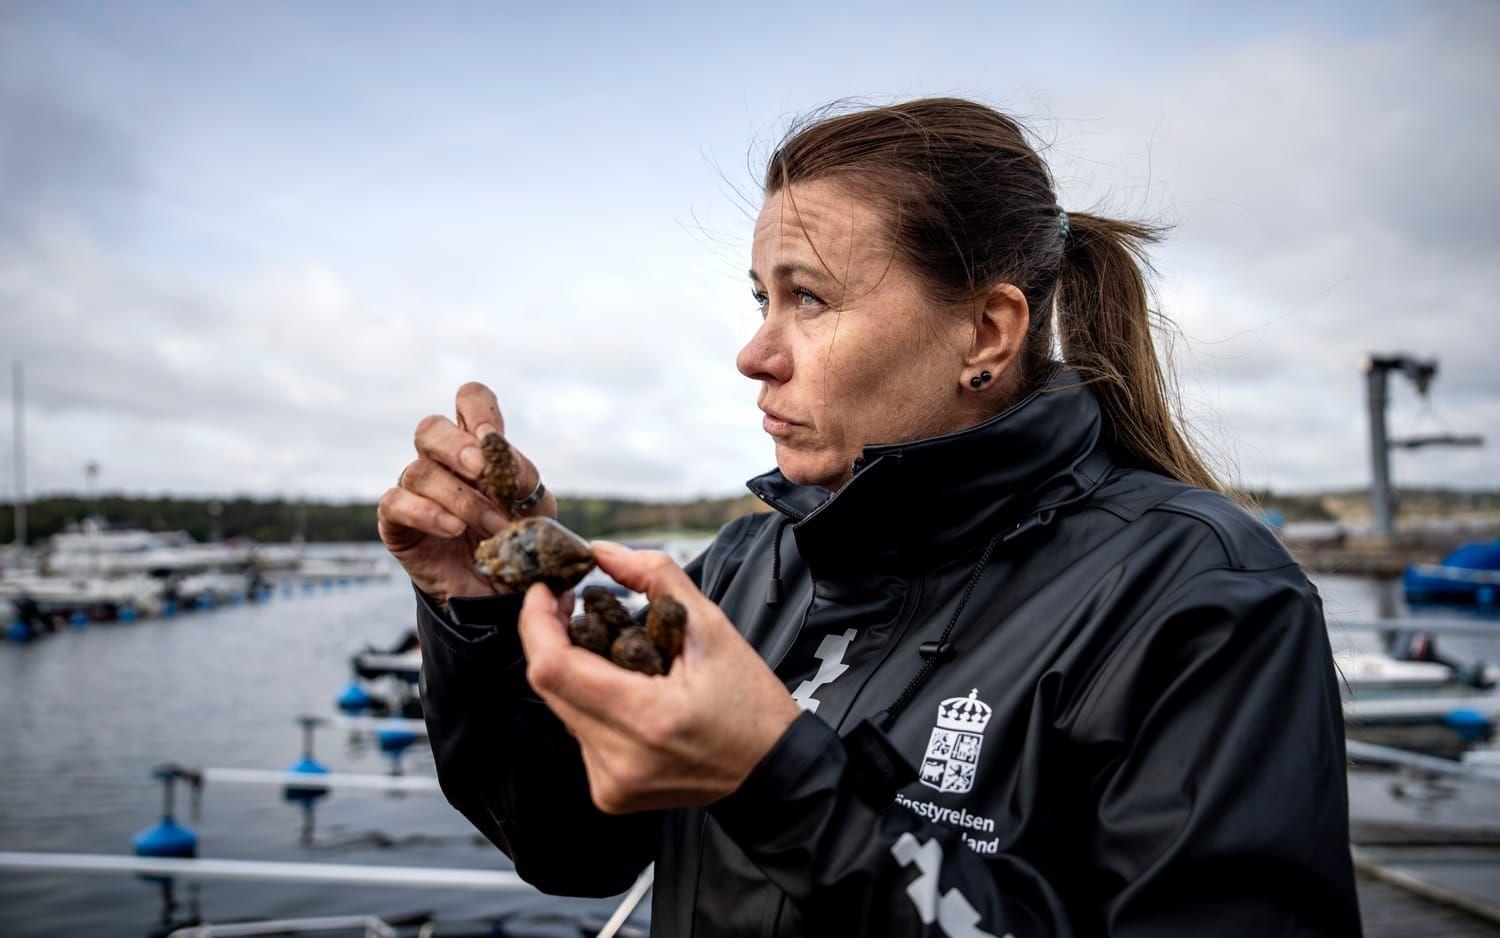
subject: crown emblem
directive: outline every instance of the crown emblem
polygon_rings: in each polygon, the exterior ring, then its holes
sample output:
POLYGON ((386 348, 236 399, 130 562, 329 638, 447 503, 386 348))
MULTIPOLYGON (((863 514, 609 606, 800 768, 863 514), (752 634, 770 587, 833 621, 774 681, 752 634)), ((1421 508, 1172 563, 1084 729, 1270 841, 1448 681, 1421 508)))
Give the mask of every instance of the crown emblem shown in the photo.
POLYGON ((940 728, 976 733, 983 733, 992 715, 992 707, 977 699, 977 689, 973 689, 967 697, 948 698, 940 703, 936 725, 940 728))

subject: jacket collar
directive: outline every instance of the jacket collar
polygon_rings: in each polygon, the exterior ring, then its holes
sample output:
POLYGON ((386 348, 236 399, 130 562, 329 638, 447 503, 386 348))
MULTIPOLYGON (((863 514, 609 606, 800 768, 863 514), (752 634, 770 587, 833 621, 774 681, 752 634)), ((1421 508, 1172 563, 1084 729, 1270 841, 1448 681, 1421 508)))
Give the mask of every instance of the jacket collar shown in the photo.
POLYGON ((1043 387, 996 416, 962 431, 908 443, 865 447, 852 479, 835 493, 792 483, 777 469, 748 481, 749 490, 792 522, 799 552, 816 573, 854 567, 866 572, 903 570, 971 552, 1008 525, 1014 534, 1037 523, 1049 523, 1054 510, 1083 498, 1102 481, 1111 463, 1101 440, 1101 414, 1095 397, 1071 368, 1060 368, 1043 387))

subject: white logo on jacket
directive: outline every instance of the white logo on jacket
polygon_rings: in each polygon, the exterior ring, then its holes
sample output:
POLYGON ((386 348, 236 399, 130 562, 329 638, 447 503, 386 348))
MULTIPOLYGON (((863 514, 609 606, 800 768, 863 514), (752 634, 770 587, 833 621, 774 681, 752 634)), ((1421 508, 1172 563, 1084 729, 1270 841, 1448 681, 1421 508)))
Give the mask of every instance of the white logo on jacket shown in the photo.
POLYGON ((921 783, 942 792, 963 793, 971 790, 985 730, 992 715, 992 707, 977 699, 977 689, 971 691, 967 698, 959 697, 946 699, 940 703, 936 723, 929 740, 920 773, 921 783))
POLYGON ((829 635, 824 637, 814 655, 820 662, 818 670, 812 678, 803 681, 790 696, 806 711, 816 713, 821 701, 811 697, 820 687, 833 681, 849 670, 849 666, 843 663, 843 658, 856 635, 855 629, 847 629, 840 635, 829 635))
MULTIPOLYGON (((956 887, 939 894, 939 883, 944 855, 942 844, 934 838, 921 843, 909 832, 904 832, 890 849, 893 856, 903 868, 915 864, 919 874, 907 887, 907 894, 915 906, 922 924, 931 924, 936 920, 942 932, 950 938, 997 938, 993 934, 977 928, 981 915, 956 887)), ((1008 931, 1002 938, 1014 938, 1008 931)))

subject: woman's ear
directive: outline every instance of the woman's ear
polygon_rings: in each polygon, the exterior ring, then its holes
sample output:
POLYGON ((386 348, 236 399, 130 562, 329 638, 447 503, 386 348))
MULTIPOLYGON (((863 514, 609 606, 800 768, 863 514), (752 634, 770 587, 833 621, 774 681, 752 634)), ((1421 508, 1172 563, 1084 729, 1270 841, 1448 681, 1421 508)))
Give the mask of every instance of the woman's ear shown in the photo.
POLYGON ((1000 283, 991 288, 983 297, 983 303, 976 304, 973 314, 973 338, 962 364, 960 379, 964 386, 977 389, 998 384, 998 379, 1005 374, 1019 354, 1029 323, 1029 305, 1023 293, 1011 283, 1000 283))

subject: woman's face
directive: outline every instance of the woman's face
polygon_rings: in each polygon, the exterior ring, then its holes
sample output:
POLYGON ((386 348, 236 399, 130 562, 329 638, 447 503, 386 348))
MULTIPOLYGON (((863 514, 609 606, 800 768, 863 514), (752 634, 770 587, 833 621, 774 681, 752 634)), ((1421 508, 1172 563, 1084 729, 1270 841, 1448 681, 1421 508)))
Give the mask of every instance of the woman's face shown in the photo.
POLYGON ((750 278, 764 322, 736 359, 739 371, 762 384, 758 404, 765 413, 763 427, 774 438, 779 469, 793 482, 836 489, 851 477, 853 462, 865 445, 907 442, 955 430, 974 421, 971 401, 966 401, 965 361, 975 341, 974 320, 926 301, 915 276, 896 258, 876 207, 831 182, 798 183, 768 197, 756 221, 750 278))

